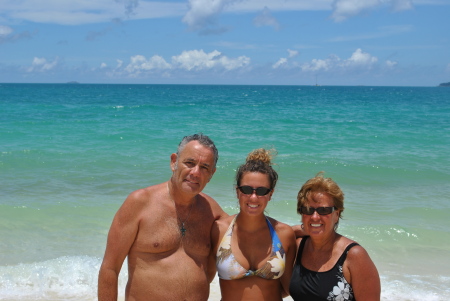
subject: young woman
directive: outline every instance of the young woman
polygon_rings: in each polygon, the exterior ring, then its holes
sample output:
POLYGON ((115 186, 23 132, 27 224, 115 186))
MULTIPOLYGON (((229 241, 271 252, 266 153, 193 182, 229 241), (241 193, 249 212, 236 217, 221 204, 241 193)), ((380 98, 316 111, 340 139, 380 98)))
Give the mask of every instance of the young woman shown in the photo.
POLYGON ((289 283, 291 277, 296 248, 294 232, 291 227, 266 216, 264 212, 273 193, 278 177, 277 173, 272 167, 272 158, 270 150, 258 149, 249 154, 244 164, 239 167, 236 176, 236 192, 240 207, 239 213, 222 220, 217 220, 212 232, 212 240, 215 244, 216 262, 222 297, 222 301, 251 300, 261 300, 280 301, 283 297, 288 295, 289 283))

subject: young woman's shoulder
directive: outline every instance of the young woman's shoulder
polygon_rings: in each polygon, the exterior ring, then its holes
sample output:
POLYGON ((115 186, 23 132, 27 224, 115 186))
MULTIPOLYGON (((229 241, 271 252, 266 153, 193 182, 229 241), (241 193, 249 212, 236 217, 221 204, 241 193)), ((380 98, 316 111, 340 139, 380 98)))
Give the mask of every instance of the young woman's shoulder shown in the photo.
POLYGON ((294 235, 294 232, 291 226, 279 221, 274 219, 270 217, 268 217, 268 218, 278 235, 286 235, 290 236, 294 235))

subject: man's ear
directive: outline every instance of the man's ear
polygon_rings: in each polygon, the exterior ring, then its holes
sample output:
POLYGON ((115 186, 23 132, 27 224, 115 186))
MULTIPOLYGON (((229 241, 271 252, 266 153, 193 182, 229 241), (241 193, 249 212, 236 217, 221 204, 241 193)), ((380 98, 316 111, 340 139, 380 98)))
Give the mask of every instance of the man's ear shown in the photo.
POLYGON ((170 158, 170 164, 172 172, 174 172, 176 170, 177 154, 175 153, 173 153, 170 158))

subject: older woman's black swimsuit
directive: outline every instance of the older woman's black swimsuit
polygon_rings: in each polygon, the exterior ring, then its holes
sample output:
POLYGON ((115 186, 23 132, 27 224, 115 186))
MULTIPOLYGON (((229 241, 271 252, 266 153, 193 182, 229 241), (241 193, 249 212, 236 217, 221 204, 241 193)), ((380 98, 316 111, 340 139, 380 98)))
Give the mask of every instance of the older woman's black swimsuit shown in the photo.
POLYGON ((352 243, 348 245, 332 269, 325 272, 318 272, 307 269, 301 264, 301 258, 305 243, 309 237, 305 237, 301 242, 297 255, 296 261, 290 284, 290 296, 296 301, 323 301, 346 300, 357 301, 354 297, 352 288, 343 275, 342 268, 347 256, 347 252, 354 246, 359 245, 356 243, 352 243))

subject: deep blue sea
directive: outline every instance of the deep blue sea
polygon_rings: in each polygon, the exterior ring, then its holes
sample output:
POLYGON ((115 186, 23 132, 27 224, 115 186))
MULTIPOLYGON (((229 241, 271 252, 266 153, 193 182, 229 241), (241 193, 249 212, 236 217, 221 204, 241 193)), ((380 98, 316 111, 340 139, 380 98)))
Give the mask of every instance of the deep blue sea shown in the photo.
MULTIPOLYGON (((114 214, 131 191, 167 180, 170 176, 170 156, 183 136, 199 132, 209 135, 216 143, 220 155, 217 171, 205 190, 230 214, 238 211, 233 186, 234 172, 250 151, 260 147, 274 147, 278 153, 275 161, 280 178, 275 194, 267 209, 267 214, 289 224, 299 224, 300 218, 296 213, 296 196, 303 182, 322 171, 340 185, 346 195, 344 217, 340 223, 339 232, 357 241, 366 248, 379 270, 382 284, 382 300, 450 300, 450 88, 428 87, 242 86, 198 85, 8 84, 0 84, 0 300, 96 300, 97 275, 105 247, 107 233, 114 214)), ((212 284, 210 301, 220 300, 217 280, 212 284)), ((126 267, 120 277, 120 293, 122 297, 126 280, 126 267)))

